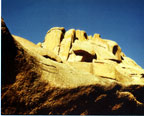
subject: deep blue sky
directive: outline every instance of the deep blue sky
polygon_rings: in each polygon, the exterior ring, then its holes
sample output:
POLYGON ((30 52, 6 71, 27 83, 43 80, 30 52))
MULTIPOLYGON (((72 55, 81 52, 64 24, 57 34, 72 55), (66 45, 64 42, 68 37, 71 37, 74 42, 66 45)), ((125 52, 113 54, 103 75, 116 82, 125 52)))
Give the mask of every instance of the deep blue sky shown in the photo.
POLYGON ((144 0, 2 0, 2 15, 11 33, 25 38, 35 43, 42 42, 44 39, 46 33, 51 27, 58 26, 62 26, 67 30, 71 28, 85 30, 89 36, 95 33, 101 34, 101 37, 104 38, 116 41, 120 46, 122 50, 127 56, 132 58, 137 63, 144 68, 144 10, 144 0))

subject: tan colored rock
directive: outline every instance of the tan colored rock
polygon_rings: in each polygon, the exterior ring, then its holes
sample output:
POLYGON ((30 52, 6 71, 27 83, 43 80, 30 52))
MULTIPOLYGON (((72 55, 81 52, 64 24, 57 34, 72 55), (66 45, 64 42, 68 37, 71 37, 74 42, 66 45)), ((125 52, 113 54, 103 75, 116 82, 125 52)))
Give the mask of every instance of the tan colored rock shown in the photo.
POLYGON ((93 46, 91 46, 91 44, 89 42, 76 40, 73 45, 72 49, 76 55, 78 55, 83 56, 83 60, 81 61, 92 62, 92 60, 97 58, 96 54, 94 50, 93 46))
POLYGON ((61 40, 62 42, 64 32, 64 28, 62 27, 58 28, 60 27, 55 27, 57 28, 53 28, 48 31, 45 37, 44 43, 42 45, 44 49, 46 49, 51 50, 49 51, 56 53, 54 54, 58 55, 60 44, 61 40))
POLYGON ((94 34, 92 38, 92 40, 95 40, 102 43, 106 42, 102 39, 100 34, 94 34))
POLYGON ((144 70, 141 70, 137 68, 131 67, 124 67, 126 68, 120 67, 122 66, 116 63, 116 62, 104 60, 96 60, 92 63, 82 62, 73 63, 75 62, 69 62, 69 64, 78 70, 79 70, 90 73, 91 74, 96 76, 100 76, 100 77, 114 80, 120 82, 124 84, 129 84, 131 83, 136 84, 140 84, 144 83, 144 79, 141 79, 142 75, 140 74, 144 74, 144 70))
POLYGON ((121 49, 117 43, 113 41, 109 40, 104 40, 107 42, 109 51, 113 53, 118 59, 118 60, 122 60, 121 54, 122 55, 124 54, 121 53, 121 49))
POLYGON ((124 56, 125 58, 126 56, 122 51, 120 54, 121 56, 122 61, 124 56))
POLYGON ((94 63, 93 64, 93 71, 94 75, 103 77, 104 78, 110 78, 116 80, 115 69, 115 65, 113 63, 109 64, 104 62, 96 62, 94 63))
POLYGON ((62 62, 60 57, 54 53, 49 50, 44 49, 37 45, 29 41, 28 40, 18 36, 12 35, 12 36, 16 42, 17 41, 19 43, 28 50, 32 52, 34 52, 44 57, 52 59, 58 62, 62 62))
POLYGON ((76 68, 76 69, 91 73, 92 74, 96 76, 101 76, 99 77, 106 78, 116 80, 115 70, 115 66, 114 63, 110 62, 112 63, 107 63, 104 61, 97 61, 94 63, 81 62, 73 63, 75 62, 70 62, 70 65, 76 68))
POLYGON ((73 53, 69 55, 68 62, 82 62, 83 58, 83 56, 77 55, 76 55, 73 53))
POLYGON ((68 30, 65 34, 64 37, 64 38, 61 43, 60 48, 59 56, 60 56, 63 61, 66 61, 68 57, 70 49, 70 47, 71 47, 74 40, 75 32, 75 30, 73 29, 68 30))
POLYGON ((88 35, 88 39, 92 39, 92 38, 91 34, 89 37, 88 35))
POLYGON ((101 35, 99 34, 94 34, 93 39, 100 39, 101 40, 100 36, 101 38, 101 35))
POLYGON ((85 58, 89 57, 89 59, 91 59, 90 61, 92 62, 92 59, 97 59, 101 60, 99 59, 104 60, 102 59, 109 60, 107 59, 115 60, 119 60, 112 52, 108 51, 107 44, 99 45, 101 44, 103 43, 101 43, 99 44, 99 41, 90 40, 86 41, 82 41, 76 40, 73 45, 72 48, 72 49, 76 55, 80 55, 83 56, 85 55, 84 59, 85 58), (85 53, 87 52, 89 55, 88 57, 85 53))
POLYGON ((135 61, 128 57, 123 56, 125 57, 123 57, 124 61, 123 59, 122 64, 124 64, 126 66, 130 66, 142 69, 139 65, 137 65, 135 61))
POLYGON ((94 49, 92 45, 88 42, 86 41, 82 41, 76 40, 73 44, 72 49, 75 53, 75 51, 81 51, 79 50, 84 51, 85 51, 92 55, 95 55, 94 49))
POLYGON ((86 32, 82 30, 76 30, 76 38, 81 41, 87 40, 88 38, 86 32))
POLYGON ((65 31, 64 27, 54 27, 50 29, 50 31, 49 29, 47 33, 50 33, 51 31, 58 30, 63 31, 61 32, 65 33, 65 31))
POLYGON ((36 44, 40 47, 42 47, 42 43, 40 42, 36 44))
POLYGON ((109 51, 108 52, 107 44, 102 43, 100 42, 99 44, 99 41, 92 40, 88 40, 87 43, 91 44, 88 46, 91 46, 94 50, 94 51, 96 54, 97 55, 97 59, 100 60, 101 59, 102 60, 107 59, 105 60, 112 59, 118 60, 116 56, 114 56, 114 54, 109 51))
POLYGON ((105 48, 107 50, 108 49, 108 45, 106 41, 101 38, 100 34, 94 34, 93 38, 90 40, 94 40, 93 41, 97 46, 105 48))

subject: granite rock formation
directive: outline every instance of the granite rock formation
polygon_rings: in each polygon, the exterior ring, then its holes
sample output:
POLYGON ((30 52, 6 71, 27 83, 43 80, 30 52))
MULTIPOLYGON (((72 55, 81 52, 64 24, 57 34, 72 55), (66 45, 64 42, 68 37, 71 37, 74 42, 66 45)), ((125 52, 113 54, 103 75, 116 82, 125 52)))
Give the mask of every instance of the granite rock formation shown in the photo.
POLYGON ((101 38, 100 34, 94 34, 94 36, 88 36, 85 31, 71 29, 67 31, 62 27, 54 27, 48 31, 43 42, 39 42, 37 45, 21 37, 11 35, 2 18, 2 26, 1 30, 2 34, 2 81, 1 110, 2 114, 75 114, 87 115, 88 114, 144 114, 144 70, 131 59, 126 56, 122 51, 119 45, 113 41, 101 38))

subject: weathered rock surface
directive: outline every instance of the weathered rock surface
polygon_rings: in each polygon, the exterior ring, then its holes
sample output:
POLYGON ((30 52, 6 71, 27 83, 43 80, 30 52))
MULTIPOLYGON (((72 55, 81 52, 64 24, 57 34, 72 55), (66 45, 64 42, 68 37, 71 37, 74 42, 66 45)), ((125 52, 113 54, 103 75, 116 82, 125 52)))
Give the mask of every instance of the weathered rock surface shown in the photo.
POLYGON ((82 31, 80 30, 76 30, 76 37, 78 40, 83 41, 87 39, 88 38, 86 32, 82 30, 82 31))
POLYGON ((38 43, 37 45, 23 38, 13 35, 11 35, 2 18, 2 79, 2 83, 1 110, 2 114, 80 114, 84 115, 89 114, 144 114, 144 70, 139 66, 131 59, 125 56, 118 44, 110 40, 105 40, 101 38, 99 34, 95 34, 94 37, 90 36, 87 36, 85 32, 81 31, 70 30, 65 33, 64 28, 52 28, 46 35, 44 43, 38 43), (77 33, 80 33, 79 37, 77 33))
POLYGON ((75 38, 75 30, 73 29, 71 29, 65 33, 64 38, 61 43, 60 48, 59 56, 61 57, 63 61, 66 61, 68 58, 69 52, 71 48, 73 42, 75 38))
POLYGON ((44 43, 42 45, 44 49, 46 49, 51 50, 49 51, 56 53, 54 54, 58 55, 60 44, 61 41, 63 37, 63 35, 65 32, 64 28, 62 27, 58 28, 53 28, 48 31, 45 37, 44 43))

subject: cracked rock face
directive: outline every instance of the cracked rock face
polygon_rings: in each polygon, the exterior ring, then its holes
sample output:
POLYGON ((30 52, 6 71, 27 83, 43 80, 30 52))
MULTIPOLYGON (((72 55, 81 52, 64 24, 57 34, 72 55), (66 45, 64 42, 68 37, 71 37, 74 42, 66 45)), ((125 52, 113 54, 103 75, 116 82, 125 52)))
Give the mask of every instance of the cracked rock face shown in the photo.
POLYGON ((71 29, 67 31, 62 27, 56 27, 49 30, 46 35, 44 42, 39 42, 37 45, 21 37, 11 35, 2 18, 2 29, 1 27, 2 35, 2 81, 1 110, 2 114, 46 114, 60 114, 79 114, 83 115, 98 114, 144 114, 144 70, 131 59, 125 55, 119 45, 115 42, 110 40, 102 39, 99 34, 94 34, 94 36, 88 36, 85 31, 71 29))

